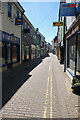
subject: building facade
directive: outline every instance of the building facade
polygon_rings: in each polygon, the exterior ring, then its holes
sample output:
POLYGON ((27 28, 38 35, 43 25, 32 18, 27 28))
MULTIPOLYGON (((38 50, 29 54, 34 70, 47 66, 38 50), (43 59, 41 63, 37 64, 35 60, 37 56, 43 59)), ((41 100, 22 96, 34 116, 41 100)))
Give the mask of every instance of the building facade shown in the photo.
POLYGON ((34 37, 33 38, 35 30, 35 29, 31 23, 30 22, 24 14, 23 16, 23 25, 22 34, 23 38, 22 39, 22 60, 26 60, 35 58, 35 50, 34 37))
POLYGON ((2 44, 2 63, 3 69, 7 69, 7 68, 16 66, 16 65, 20 64, 21 58, 21 27, 22 26, 18 25, 19 26, 15 25, 15 19, 19 17, 21 17, 21 15, 24 11, 24 10, 18 2, 12 3, 14 2, 3 2, 1 3, 0 18, 1 18, 0 21, 1 25, 0 26, 0 44, 2 44))
POLYGON ((75 75, 79 76, 80 74, 80 1, 77 0, 76 2, 78 2, 76 5, 76 13, 74 17, 69 17, 71 18, 67 17, 66 18, 66 24, 67 28, 66 35, 66 68, 67 72, 69 72, 72 77, 77 76, 75 75), (78 8, 78 12, 77 10, 78 8))
POLYGON ((45 38, 39 31, 38 34, 40 37, 40 56, 45 56, 45 44, 46 46, 45 38))

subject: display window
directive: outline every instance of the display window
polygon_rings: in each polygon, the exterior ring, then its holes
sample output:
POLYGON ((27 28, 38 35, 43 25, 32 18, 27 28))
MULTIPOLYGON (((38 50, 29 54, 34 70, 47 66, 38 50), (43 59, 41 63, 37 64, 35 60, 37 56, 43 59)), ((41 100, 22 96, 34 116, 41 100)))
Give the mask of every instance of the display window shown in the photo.
POLYGON ((2 65, 5 65, 6 63, 6 55, 5 50, 5 46, 6 45, 2 44, 2 65))
POLYGON ((76 50, 76 36, 75 36, 70 39, 69 40, 69 67, 74 74, 75 72, 75 62, 76 50))
POLYGON ((11 47, 10 43, 8 44, 7 45, 7 62, 8 64, 11 63, 11 47))
POLYGON ((77 48, 77 65, 76 74, 79 75, 80 75, 80 35, 78 35, 78 39, 77 48))
POLYGON ((27 59, 29 59, 29 46, 27 46, 27 59))
POLYGON ((29 59, 29 46, 24 46, 24 59, 29 59))
POLYGON ((15 45, 13 45, 12 50, 12 60, 13 64, 15 62, 17 62, 17 46, 15 45))
POLYGON ((27 59, 27 46, 24 46, 24 59, 27 59))

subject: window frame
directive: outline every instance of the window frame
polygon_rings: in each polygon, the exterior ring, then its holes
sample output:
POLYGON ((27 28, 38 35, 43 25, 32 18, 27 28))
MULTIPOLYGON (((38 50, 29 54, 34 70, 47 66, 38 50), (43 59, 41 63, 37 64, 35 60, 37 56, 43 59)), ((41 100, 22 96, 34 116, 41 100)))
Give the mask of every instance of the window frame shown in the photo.
POLYGON ((10 2, 8 2, 8 16, 11 20, 12 16, 12 6, 10 2), (11 8, 9 8, 9 7, 10 7, 11 8), (9 10, 10 9, 10 12, 9 10))
POLYGON ((17 9, 16 14, 16 18, 19 18, 19 11, 17 9))

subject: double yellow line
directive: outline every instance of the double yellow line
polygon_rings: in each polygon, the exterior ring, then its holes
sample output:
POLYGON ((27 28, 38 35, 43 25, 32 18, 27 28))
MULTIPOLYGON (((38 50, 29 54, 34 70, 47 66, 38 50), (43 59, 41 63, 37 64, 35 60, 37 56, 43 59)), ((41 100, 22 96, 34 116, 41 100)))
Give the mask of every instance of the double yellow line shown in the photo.
POLYGON ((44 116, 42 117, 46 118, 47 110, 47 102, 49 101, 47 101, 49 94, 49 84, 50 86, 50 116, 51 120, 53 116, 52 114, 52 60, 49 66, 49 70, 47 84, 46 94, 45 103, 44 112, 44 116), (50 80, 50 78, 51 78, 51 79, 50 80))

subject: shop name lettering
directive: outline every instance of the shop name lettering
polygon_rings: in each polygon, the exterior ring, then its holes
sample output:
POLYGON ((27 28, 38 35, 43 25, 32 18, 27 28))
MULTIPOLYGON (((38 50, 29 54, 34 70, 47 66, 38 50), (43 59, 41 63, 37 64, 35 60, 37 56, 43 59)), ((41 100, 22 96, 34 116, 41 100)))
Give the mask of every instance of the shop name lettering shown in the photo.
POLYGON ((12 40, 12 36, 10 36, 6 34, 3 33, 3 40, 12 40))
MULTIPOLYGON (((3 37, 2 35, 3 40, 14 41, 15 41, 15 37, 11 36, 7 34, 3 33, 3 37)), ((17 38, 16 37, 16 39, 17 39, 17 38)))

